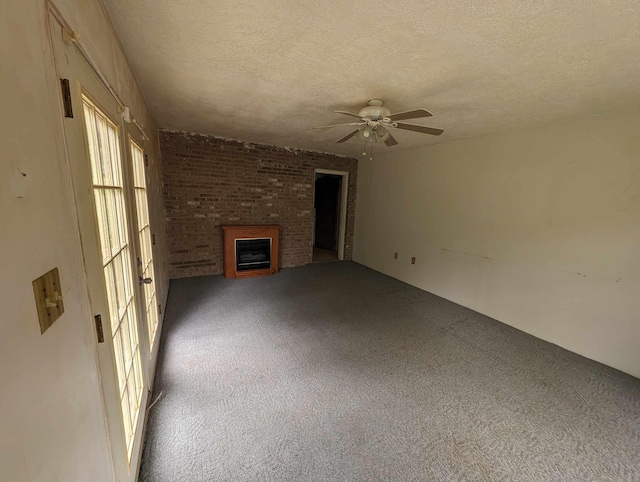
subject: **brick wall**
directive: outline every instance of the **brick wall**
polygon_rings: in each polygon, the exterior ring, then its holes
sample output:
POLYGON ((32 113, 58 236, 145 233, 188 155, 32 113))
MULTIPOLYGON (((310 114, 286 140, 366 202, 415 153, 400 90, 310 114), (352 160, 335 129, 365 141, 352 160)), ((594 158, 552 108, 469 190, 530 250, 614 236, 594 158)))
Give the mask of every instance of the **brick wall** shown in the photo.
POLYGON ((309 264, 312 259, 313 188, 315 168, 349 171, 349 183, 345 249, 345 259, 351 259, 355 218, 357 163, 355 159, 320 153, 245 143, 206 136, 167 131, 160 131, 160 142, 166 211, 170 278, 176 278, 223 273, 222 225, 265 224, 281 224, 281 244, 280 261, 282 268, 309 264))

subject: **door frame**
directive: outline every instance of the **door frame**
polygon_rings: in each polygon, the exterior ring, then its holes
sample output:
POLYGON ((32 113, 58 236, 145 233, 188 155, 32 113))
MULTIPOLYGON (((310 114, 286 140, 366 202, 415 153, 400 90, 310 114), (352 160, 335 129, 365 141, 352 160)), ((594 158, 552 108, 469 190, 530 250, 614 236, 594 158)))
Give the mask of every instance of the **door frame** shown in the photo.
POLYGON ((314 169, 313 193, 312 197, 314 205, 313 212, 311 250, 311 255, 313 260, 313 251, 315 240, 315 225, 316 221, 315 216, 315 183, 317 174, 328 174, 342 177, 340 195, 341 195, 339 219, 340 218, 338 234, 338 247, 337 254, 339 260, 343 260, 346 240, 346 222, 347 216, 348 194, 349 187, 348 183, 349 177, 349 172, 319 168, 314 169))

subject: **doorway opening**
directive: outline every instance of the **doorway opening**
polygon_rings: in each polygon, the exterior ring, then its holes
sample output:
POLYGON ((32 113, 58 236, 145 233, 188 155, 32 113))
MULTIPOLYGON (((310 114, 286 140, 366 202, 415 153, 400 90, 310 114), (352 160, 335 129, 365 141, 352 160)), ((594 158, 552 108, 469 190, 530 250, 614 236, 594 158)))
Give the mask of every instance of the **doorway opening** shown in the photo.
POLYGON ((348 182, 348 172, 317 169, 315 173, 314 190, 314 214, 313 237, 313 262, 319 262, 343 259, 344 251, 344 237, 346 218, 346 209, 348 182))

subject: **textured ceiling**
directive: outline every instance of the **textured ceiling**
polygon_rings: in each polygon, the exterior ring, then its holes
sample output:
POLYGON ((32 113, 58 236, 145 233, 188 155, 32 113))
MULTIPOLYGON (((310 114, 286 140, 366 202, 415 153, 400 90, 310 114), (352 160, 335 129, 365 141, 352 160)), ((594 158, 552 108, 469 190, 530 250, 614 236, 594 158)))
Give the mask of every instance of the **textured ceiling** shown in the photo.
POLYGON ((322 131, 306 131, 307 127, 353 120, 332 112, 337 108, 357 112, 370 98, 382 98, 393 113, 420 107, 430 110, 434 116, 414 123, 446 129, 441 137, 394 130, 400 149, 617 109, 640 104, 640 0, 552 0, 477 0, 468 2, 409 0, 378 1, 220 0, 104 0, 150 107, 160 127, 278 145, 358 156, 362 149, 355 138, 338 146, 334 141, 351 131, 348 127, 322 131))

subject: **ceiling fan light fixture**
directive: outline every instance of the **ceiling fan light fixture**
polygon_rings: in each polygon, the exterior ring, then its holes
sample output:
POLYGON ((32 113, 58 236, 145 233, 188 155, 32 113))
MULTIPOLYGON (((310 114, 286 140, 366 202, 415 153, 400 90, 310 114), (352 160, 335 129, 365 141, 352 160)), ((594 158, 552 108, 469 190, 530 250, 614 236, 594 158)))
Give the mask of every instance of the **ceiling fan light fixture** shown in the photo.
POLYGON ((366 141, 371 139, 374 137, 374 133, 373 129, 369 126, 367 126, 359 131, 357 135, 362 139, 366 141))
POLYGON ((378 142, 382 142, 386 140, 389 137, 390 133, 386 128, 382 126, 378 126, 375 132, 376 134, 376 139, 378 142))

